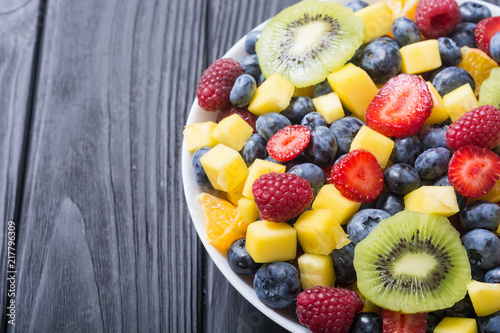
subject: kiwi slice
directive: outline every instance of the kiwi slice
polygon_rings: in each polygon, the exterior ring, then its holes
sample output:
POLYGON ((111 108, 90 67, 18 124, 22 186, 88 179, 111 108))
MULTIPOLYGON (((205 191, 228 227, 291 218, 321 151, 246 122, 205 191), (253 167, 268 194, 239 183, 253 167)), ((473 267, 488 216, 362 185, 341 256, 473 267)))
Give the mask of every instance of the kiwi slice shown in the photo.
POLYGON ((479 96, 479 106, 486 105, 492 105, 500 109, 500 89, 497 88, 500 87, 500 68, 493 68, 490 73, 489 78, 484 81, 481 86, 479 96))
POLYGON ((266 24, 256 45, 256 51, 263 74, 266 78, 275 73, 287 79, 297 87, 311 86, 324 80, 328 74, 343 66, 354 54, 363 41, 365 28, 362 20, 353 14, 353 10, 333 1, 324 1, 308 0, 302 1, 283 10, 274 17, 266 24))
POLYGON ((465 296, 467 291, 467 284, 471 279, 471 272, 469 260, 465 249, 462 245, 458 233, 449 222, 447 218, 439 215, 407 211, 402 211, 389 218, 382 220, 372 232, 355 247, 354 265, 358 279, 357 285, 362 295, 375 304, 383 308, 404 313, 423 313, 451 307, 465 296))

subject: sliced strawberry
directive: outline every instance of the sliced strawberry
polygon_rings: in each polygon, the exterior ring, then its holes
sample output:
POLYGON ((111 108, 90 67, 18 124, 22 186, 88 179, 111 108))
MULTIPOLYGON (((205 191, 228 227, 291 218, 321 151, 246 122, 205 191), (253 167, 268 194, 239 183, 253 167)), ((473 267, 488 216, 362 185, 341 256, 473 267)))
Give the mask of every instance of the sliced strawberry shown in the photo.
POLYGON ((256 133, 256 123, 258 116, 252 113, 245 108, 239 108, 232 105, 230 105, 220 111, 216 119, 217 124, 218 123, 223 119, 233 114, 237 114, 244 120, 254 129, 253 133, 256 133))
POLYGON ((382 309, 383 327, 383 333, 425 333, 427 324, 427 313, 405 314, 398 312, 382 309))
POLYGON ((296 157, 306 148, 309 143, 311 134, 308 127, 301 125, 290 125, 280 130, 269 139, 266 148, 270 156, 278 161, 284 162, 292 160, 296 157))
POLYGON ((498 32, 500 32, 500 17, 492 17, 481 20, 476 26, 474 33, 476 43, 477 47, 486 53, 490 56, 490 41, 493 36, 498 32))
POLYGON ((427 118, 429 117, 433 104, 431 95, 427 85, 424 80, 415 75, 405 74, 400 74, 387 82, 371 102, 366 112, 367 125, 371 128, 380 133, 390 137, 405 137, 413 135, 419 132, 427 118))
POLYGON ((469 145, 461 148, 454 153, 449 163, 448 177, 450 183, 460 195, 470 198, 478 198, 484 195, 493 188, 500 177, 500 157, 492 151, 474 146, 469 145))
POLYGON ((367 151, 363 150, 353 150, 343 157, 333 166, 331 174, 332 180, 335 186, 343 196, 354 201, 365 203, 371 202, 377 198, 381 192, 384 185, 383 172, 374 155, 367 151))

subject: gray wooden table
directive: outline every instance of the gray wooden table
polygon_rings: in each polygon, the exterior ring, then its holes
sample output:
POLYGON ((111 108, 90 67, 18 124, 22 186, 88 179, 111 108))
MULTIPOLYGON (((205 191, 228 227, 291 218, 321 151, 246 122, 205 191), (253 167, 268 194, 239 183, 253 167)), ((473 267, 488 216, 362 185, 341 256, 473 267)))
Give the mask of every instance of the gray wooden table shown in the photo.
POLYGON ((183 195, 180 167, 181 132, 202 71, 254 26, 296 1, 256 0, 0 0, 0 308, 6 309, 0 319, 0 331, 39 332, 98 332, 102 331, 151 332, 280 332, 284 331, 255 309, 230 286, 206 254, 191 224, 183 195), (15 326, 7 324, 15 312, 15 326))

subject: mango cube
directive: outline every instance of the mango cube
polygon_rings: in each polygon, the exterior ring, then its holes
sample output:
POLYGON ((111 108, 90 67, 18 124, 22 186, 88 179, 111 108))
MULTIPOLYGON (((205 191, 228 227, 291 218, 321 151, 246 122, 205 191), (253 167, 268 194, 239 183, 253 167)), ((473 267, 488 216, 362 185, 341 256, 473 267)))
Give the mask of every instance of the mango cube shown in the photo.
POLYGON ((393 21, 393 14, 391 9, 384 0, 380 2, 376 3, 357 11, 354 14, 362 19, 365 25, 365 35, 363 43, 367 43, 374 39, 385 35, 390 33, 393 21))
POLYGON ((252 186, 255 180, 262 175, 273 172, 280 173, 284 173, 286 170, 286 166, 276 163, 260 159, 256 159, 253 164, 249 168, 249 173, 247 177, 245 182, 242 194, 248 198, 253 199, 252 186))
POLYGON ((496 312, 500 310, 500 284, 488 283, 481 282, 473 280, 467 285, 468 293, 472 302, 475 311, 478 316, 487 316, 496 312))
POLYGON ((402 73, 415 74, 419 74, 441 67, 442 63, 439 51, 438 43, 436 39, 431 39, 407 45, 401 48, 400 51, 402 59, 401 69, 402 73))
POLYGON ((329 287, 328 286, 334 287, 335 282, 335 275, 332 256, 328 255, 322 255, 305 253, 297 259, 300 272, 301 282, 303 290, 317 286, 329 287))
POLYGON ((260 220, 250 224, 248 227, 246 237, 246 247, 247 251, 254 261, 258 263, 263 263, 292 260, 296 257, 297 243, 296 229, 285 223, 278 223, 260 220))
POLYGON ((211 134, 212 138, 217 141, 229 147, 239 151, 245 146, 245 144, 252 134, 254 129, 244 120, 238 114, 234 114, 221 120, 214 129, 211 134))
POLYGON ((388 162, 394 147, 394 141, 387 137, 373 130, 367 126, 362 126, 354 138, 351 144, 350 151, 357 149, 363 149, 373 154, 376 158, 381 167, 381 168, 385 168, 388 162))
POLYGON ((185 140, 186 147, 188 151, 193 152, 198 149, 206 146, 213 147, 219 142, 210 135, 217 125, 216 123, 211 121, 206 122, 198 123, 186 126, 183 131, 183 135, 185 140))
POLYGON ((350 111, 357 117, 364 121, 365 121, 365 113, 370 103, 378 92, 378 89, 368 74, 362 69, 348 62, 348 64, 336 71, 328 75, 327 79, 331 87, 338 95, 344 107, 350 111))
POLYGON ((248 107, 248 110, 258 116, 271 112, 276 112, 278 113, 284 110, 289 104, 295 88, 294 85, 284 78, 277 74, 273 74, 265 80, 257 89, 254 96, 248 107))
POLYGON ((327 123, 332 123, 335 121, 340 119, 345 116, 345 114, 339 97, 337 93, 331 92, 329 94, 317 97, 313 99, 313 103, 315 107, 316 111, 323 115, 327 123))
POLYGON ((427 213, 434 213, 443 216, 448 217, 460 211, 457 202, 456 194, 452 186, 423 186, 406 195, 404 198, 405 209, 408 210, 427 213))
POLYGON ((477 333, 478 331, 476 319, 470 318, 448 317, 444 317, 441 321, 435 328, 433 332, 436 333, 477 333))
POLYGON ((444 121, 449 118, 449 114, 442 98, 437 91, 431 82, 426 82, 430 91, 433 102, 433 107, 430 115, 425 122, 424 125, 429 125, 442 123, 444 121))
POLYGON ((237 207, 238 214, 242 217, 245 223, 249 224, 254 222, 258 219, 259 215, 259 212, 256 204, 252 199, 248 199, 248 198, 243 197, 238 200, 237 207))
POLYGON ((297 237, 305 253, 329 255, 332 250, 341 248, 351 242, 350 241, 347 235, 337 221, 334 213, 327 209, 315 210, 305 211, 298 219, 294 226, 297 231, 297 237))
POLYGON ((244 182, 248 174, 248 169, 244 161, 239 152, 222 144, 218 144, 207 152, 201 157, 200 161, 213 187, 216 189, 229 192, 236 188, 243 182, 244 182))
POLYGON ((471 110, 478 107, 478 102, 474 92, 469 84, 466 84, 450 92, 443 97, 443 101, 451 119, 453 122, 459 119, 462 115, 471 110))
POLYGON ((350 220, 358 211, 361 203, 353 201, 349 199, 344 197, 336 188, 333 184, 324 185, 318 193, 312 205, 313 210, 322 209, 328 209, 333 212, 338 223, 342 225, 347 224, 350 220))

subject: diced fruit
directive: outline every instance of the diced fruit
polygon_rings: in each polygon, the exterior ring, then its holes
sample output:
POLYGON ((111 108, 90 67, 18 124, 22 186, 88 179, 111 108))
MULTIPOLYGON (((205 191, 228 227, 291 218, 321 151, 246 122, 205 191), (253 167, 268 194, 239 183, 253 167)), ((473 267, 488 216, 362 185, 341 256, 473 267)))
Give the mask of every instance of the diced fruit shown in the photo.
POLYGON ((248 198, 253 199, 252 188, 254 181, 262 175, 272 172, 283 173, 286 171, 286 166, 272 162, 260 159, 256 159, 253 164, 249 168, 249 173, 246 179, 244 187, 242 194, 248 198))
POLYGON ((246 142, 250 137, 252 135, 253 129, 250 125, 237 114, 234 114, 221 120, 214 129, 211 134, 214 139, 218 142, 223 144, 239 152, 244 146, 246 142))
POLYGON ((213 187, 216 189, 228 192, 233 190, 245 180, 248 174, 248 169, 241 155, 235 150, 222 144, 218 144, 200 158, 200 161, 213 187))
POLYGON ((246 247, 247 251, 256 263, 267 263, 271 262, 292 260, 296 257, 297 243, 297 234, 295 229, 286 223, 278 223, 267 221, 256 221, 248 226, 246 237, 246 247))
POLYGON ((477 24, 474 31, 474 35, 477 47, 489 55, 490 55, 490 43, 491 39, 496 33, 500 31, 500 17, 490 17, 482 20, 477 24))
POLYGON ((236 206, 238 205, 238 201, 243 197, 243 191, 245 182, 241 182, 236 188, 232 190, 227 192, 226 195, 227 199, 234 205, 236 206))
POLYGON ((442 98, 439 94, 434 87, 431 82, 426 82, 427 84, 432 98, 433 104, 430 115, 425 122, 424 125, 438 124, 443 122, 450 117, 442 98))
POLYGON ((380 37, 390 33, 393 20, 393 16, 392 11, 385 1, 381 1, 355 12, 355 15, 359 17, 363 20, 365 27, 365 34, 364 38, 363 43, 367 43, 378 37, 380 37))
POLYGON ((478 49, 463 46, 461 49, 462 55, 462 60, 457 66, 464 69, 472 75, 474 79, 476 85, 475 92, 476 95, 479 95, 480 89, 482 84, 490 75, 491 69, 498 67, 497 62, 489 57, 486 53, 478 49))
POLYGON ((248 107, 249 111, 259 116, 267 113, 274 112, 278 113, 284 110, 289 104, 295 88, 292 83, 291 83, 281 76, 277 74, 272 74, 258 87, 254 96, 248 107))
POLYGON ((452 121, 458 120, 462 115, 478 106, 478 103, 474 92, 469 84, 465 84, 443 96, 443 100, 446 108, 449 114, 452 121))
POLYGON ((402 73, 415 74, 420 74, 440 67, 442 64, 437 40, 433 39, 415 43, 402 47, 400 50, 402 58, 402 64, 401 69, 402 73))
POLYGON ((478 332, 476 319, 470 318, 446 317, 441 320, 441 321, 435 328, 433 332, 436 333, 476 333, 478 332))
POLYGON ((427 313, 406 314, 399 312, 392 311, 385 309, 382 310, 383 326, 383 332, 388 333, 423 333, 426 331, 427 319, 427 313))
POLYGON ((316 111, 323 115, 327 123, 331 123, 344 117, 345 114, 339 97, 337 93, 331 91, 331 93, 314 98, 313 101, 316 111))
POLYGON ((387 137, 375 131, 367 126, 362 126, 354 138, 351 144, 350 151, 360 149, 365 150, 373 154, 382 168, 385 168, 388 162, 394 147, 394 141, 387 137))
POLYGON ((269 155, 277 161, 286 162, 291 160, 298 156, 309 144, 311 136, 311 132, 308 127, 301 125, 290 125, 281 129, 269 139, 266 148, 269 155))
POLYGON ((335 283, 335 274, 333 266, 333 261, 331 255, 322 255, 305 253, 297 259, 300 272, 301 282, 303 290, 304 290, 318 286, 329 287, 333 287, 335 283))
POLYGON ((258 219, 259 215, 259 210, 258 212, 257 206, 253 200, 243 197, 238 200, 238 202, 237 209, 239 214, 243 219, 245 223, 249 224, 254 222, 258 219))
POLYGON ((198 149, 205 146, 214 147, 218 142, 210 135, 217 125, 217 124, 211 121, 206 121, 208 122, 197 123, 186 126, 183 131, 183 135, 185 139, 186 149, 191 152, 193 152, 198 149))
POLYGON ((420 0, 416 8, 415 17, 416 22, 423 35, 428 39, 446 36, 454 30, 460 22, 461 15, 459 7, 455 0, 420 0))
POLYGON ((323 209, 327 209, 331 210, 334 214, 338 223, 342 225, 347 224, 352 217, 358 210, 361 204, 361 203, 351 200, 343 196, 336 188, 332 183, 327 185, 323 186, 317 195, 312 205, 313 210, 323 209))
POLYGON ((393 13, 393 19, 395 20, 396 18, 404 16, 414 20, 415 12, 418 2, 418 0, 386 0, 386 2, 389 6, 391 9, 393 13))
POLYGON ((448 217, 460 211, 458 206, 455 192, 452 186, 423 186, 404 196, 405 209, 413 211, 428 213, 433 213, 448 217))
POLYGON ((478 316, 486 316, 494 313, 500 310, 500 284, 494 284, 481 282, 473 280, 467 285, 468 292, 472 302, 475 311, 478 316))
POLYGON ((255 134, 256 130, 255 129, 258 116, 257 116, 249 111, 245 108, 240 108, 230 105, 218 113, 216 120, 217 123, 221 122, 223 119, 228 117, 234 114, 237 114, 244 120, 253 128, 255 134))
POLYGON ((335 249, 339 249, 346 245, 350 242, 347 235, 337 221, 335 215, 330 210, 324 209, 305 211, 298 219, 294 226, 299 241, 303 249, 307 253, 328 255, 335 249))

